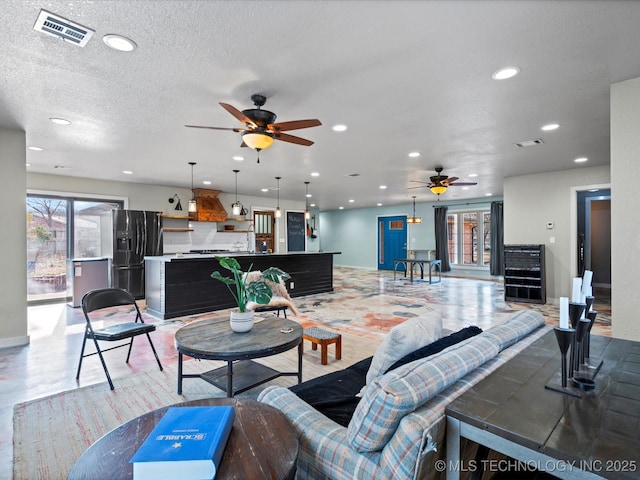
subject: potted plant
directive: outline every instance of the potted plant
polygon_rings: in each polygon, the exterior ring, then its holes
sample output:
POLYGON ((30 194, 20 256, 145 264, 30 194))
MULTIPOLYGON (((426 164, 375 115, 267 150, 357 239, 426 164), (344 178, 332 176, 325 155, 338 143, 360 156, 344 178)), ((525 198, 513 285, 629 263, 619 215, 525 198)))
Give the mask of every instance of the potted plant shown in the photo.
POLYGON ((232 277, 225 277, 218 271, 212 272, 211 277, 226 284, 236 303, 238 309, 231 312, 230 324, 232 329, 237 332, 245 332, 251 330, 253 323, 253 310, 247 309, 247 303, 251 301, 262 305, 269 304, 273 294, 267 280, 276 283, 291 278, 289 274, 276 267, 269 267, 256 279, 249 281, 249 276, 253 265, 250 265, 247 271, 243 272, 239 263, 235 258, 225 257, 216 257, 220 265, 231 272, 232 277))

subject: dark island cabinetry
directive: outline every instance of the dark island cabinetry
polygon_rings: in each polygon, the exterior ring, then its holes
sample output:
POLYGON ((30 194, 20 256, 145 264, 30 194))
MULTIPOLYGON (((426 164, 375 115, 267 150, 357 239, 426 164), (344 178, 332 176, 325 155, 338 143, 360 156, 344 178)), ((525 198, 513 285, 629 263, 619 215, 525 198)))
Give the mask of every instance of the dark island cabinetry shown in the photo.
POLYGON ((504 245, 504 258, 505 266, 504 279, 505 301, 536 303, 546 304, 545 259, 545 245, 504 245))
MULTIPOLYGON (((160 318, 166 319, 235 307, 233 298, 225 285, 212 279, 211 272, 218 270, 226 277, 230 272, 220 267, 214 256, 204 255, 186 255, 182 257, 146 257, 146 292, 147 312, 160 318)), ((296 297, 333 291, 333 253, 322 253, 259 254, 253 255, 233 255, 245 271, 252 265, 252 270, 263 270, 271 266, 281 268, 291 276, 286 285, 291 297, 296 297)))

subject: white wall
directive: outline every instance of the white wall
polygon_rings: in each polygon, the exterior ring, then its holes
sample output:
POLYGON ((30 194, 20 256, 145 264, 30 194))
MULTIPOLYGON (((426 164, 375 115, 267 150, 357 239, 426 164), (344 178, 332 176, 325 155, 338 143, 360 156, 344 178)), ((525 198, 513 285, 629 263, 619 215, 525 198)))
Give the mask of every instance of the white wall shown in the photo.
MULTIPOLYGON (((320 214, 320 229, 321 237, 320 246, 323 251, 338 251, 342 254, 334 258, 334 265, 378 269, 378 218, 388 216, 413 216, 413 203, 408 203, 403 205, 387 206, 368 208, 327 211, 320 214)), ((477 199, 444 201, 438 202, 434 195, 435 200, 430 202, 416 202, 415 210, 416 216, 422 217, 422 224, 407 225, 407 249, 412 250, 435 250, 434 206, 449 206, 448 213, 477 208, 489 208, 492 201, 502 201, 500 197, 485 201, 477 199)))
POLYGON ((26 143, 25 132, 4 129, 0 128, 0 164, 3 170, 0 180, 3 208, 3 226, 0 230, 0 243, 4 257, 2 261, 2 275, 0 275, 0 348, 25 344, 29 342, 27 327, 26 286, 26 243, 25 239, 26 225, 26 198, 25 194, 26 178, 25 168, 26 156, 26 143))
MULTIPOLYGON (((190 189, 122 182, 107 181, 65 176, 31 173, 27 175, 27 187, 29 191, 80 194, 108 196, 127 199, 126 209, 158 211, 173 215, 187 215, 188 200, 192 197, 190 189), (175 194, 180 197, 183 211, 174 211, 175 204, 167 202, 175 194)), ((246 233, 218 233, 216 222, 192 222, 193 232, 165 233, 165 253, 182 252, 198 248, 229 248, 236 242, 241 241, 246 242, 246 233)), ((249 212, 256 210, 275 210, 276 200, 269 198, 238 195, 238 199, 249 212)), ((304 211, 304 201, 292 201, 280 198, 280 206, 284 213, 288 210, 304 211)), ((235 200, 235 193, 222 193, 218 197, 229 215, 231 212, 231 205, 235 200)), ((284 217, 276 222, 277 238, 286 238, 284 217)), ((286 251, 285 242, 277 242, 277 251, 286 251)), ((246 228, 241 225, 237 228, 246 228)))
MULTIPOLYGON (((576 274, 572 252, 573 238, 571 227, 576 225, 571 206, 572 199, 575 195, 575 187, 610 183, 609 166, 579 168, 549 173, 506 178, 504 185, 504 244, 545 244, 547 293, 548 301, 564 296, 570 296, 571 278, 576 274), (553 222, 554 226, 551 230, 547 229, 547 222, 553 222), (550 243, 553 236, 556 243, 550 243)), ((617 195, 617 190, 612 192, 612 196, 617 195)))
POLYGON ((611 162, 612 196, 611 211, 612 235, 612 336, 640 342, 640 322, 638 318, 638 300, 640 265, 640 224, 638 212, 638 187, 640 183, 640 168, 638 159, 640 154, 640 78, 612 85, 611 92, 611 162))

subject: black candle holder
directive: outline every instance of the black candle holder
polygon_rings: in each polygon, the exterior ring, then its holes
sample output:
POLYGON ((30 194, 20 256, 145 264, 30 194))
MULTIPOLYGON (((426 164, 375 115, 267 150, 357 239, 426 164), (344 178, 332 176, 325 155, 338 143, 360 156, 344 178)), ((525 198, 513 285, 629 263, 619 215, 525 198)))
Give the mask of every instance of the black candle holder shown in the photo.
POLYGON ((572 371, 573 365, 572 361, 567 364, 567 351, 574 346, 576 330, 573 328, 566 328, 554 327, 554 331, 561 355, 561 369, 546 383, 545 388, 578 397, 583 397, 584 391, 576 387, 572 384, 568 385, 568 374, 572 371))
POLYGON ((584 363, 584 343, 583 341, 589 325, 591 320, 585 319, 580 319, 577 325, 575 338, 577 347, 578 348, 577 353, 574 358, 575 362, 573 366, 574 372, 574 377, 578 376, 581 369, 581 367, 584 363))
MULTIPOLYGON (((579 303, 569 302, 569 318, 572 329, 576 330, 581 317, 587 305, 583 303, 579 303)), ((572 378, 573 377, 573 373, 576 369, 577 362, 579 361, 578 356, 578 348, 576 336, 574 334, 571 346, 570 359, 569 365, 570 365, 569 373, 569 377, 572 378)))
POLYGON ((592 356, 590 350, 590 333, 596 318, 598 312, 594 310, 589 310, 586 314, 589 323, 587 327, 587 330, 582 340, 584 352, 584 361, 582 368, 591 379, 595 378, 603 364, 603 360, 592 356))
POLYGON ((563 329, 555 326, 554 331, 558 344, 561 354, 561 387, 567 387, 567 353, 573 341, 575 333, 575 329, 563 329))
POLYGON ((590 311, 593 305, 595 298, 594 296, 586 296, 585 299, 585 306, 586 304, 585 311, 585 315, 586 317, 586 313, 590 311))

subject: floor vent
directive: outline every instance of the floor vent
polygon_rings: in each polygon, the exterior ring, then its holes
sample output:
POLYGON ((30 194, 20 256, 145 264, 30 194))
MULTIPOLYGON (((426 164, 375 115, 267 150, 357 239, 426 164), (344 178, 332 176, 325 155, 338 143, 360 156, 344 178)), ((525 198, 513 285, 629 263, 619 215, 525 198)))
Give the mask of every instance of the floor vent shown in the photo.
POLYGON ((49 12, 45 10, 41 10, 34 26, 34 30, 62 39, 67 42, 84 47, 96 31, 88 28, 70 21, 64 18, 49 12))
POLYGON ((542 139, 537 139, 533 140, 529 140, 516 143, 514 145, 520 148, 524 147, 528 147, 542 144, 544 143, 542 139))

